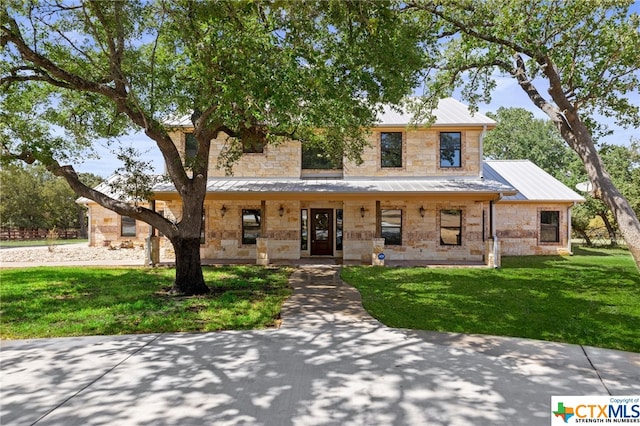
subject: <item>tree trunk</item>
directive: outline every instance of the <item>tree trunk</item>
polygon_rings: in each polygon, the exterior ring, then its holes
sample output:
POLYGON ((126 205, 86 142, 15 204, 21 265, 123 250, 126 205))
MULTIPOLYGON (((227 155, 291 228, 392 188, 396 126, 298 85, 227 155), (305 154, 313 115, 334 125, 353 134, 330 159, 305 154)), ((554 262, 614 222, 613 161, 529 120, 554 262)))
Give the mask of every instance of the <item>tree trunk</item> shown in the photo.
POLYGON ((201 267, 200 250, 200 238, 183 238, 179 237, 172 241, 175 250, 176 266, 176 276, 172 292, 187 295, 193 295, 208 294, 210 290, 205 283, 201 267))
POLYGON ((585 241, 586 246, 591 247, 593 246, 593 244, 588 234, 582 229, 578 229, 574 228, 574 229, 585 241))
POLYGON ((608 218, 607 211, 598 213, 598 216, 602 219, 605 226, 609 235, 610 241, 610 245, 613 247, 617 247, 618 245, 616 233, 611 223, 608 218))

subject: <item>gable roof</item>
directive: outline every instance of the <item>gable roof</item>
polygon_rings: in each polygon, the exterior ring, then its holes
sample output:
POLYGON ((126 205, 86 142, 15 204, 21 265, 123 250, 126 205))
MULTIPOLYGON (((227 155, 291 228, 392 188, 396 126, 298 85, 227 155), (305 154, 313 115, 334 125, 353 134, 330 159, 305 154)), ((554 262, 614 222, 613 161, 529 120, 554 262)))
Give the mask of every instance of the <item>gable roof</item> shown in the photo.
POLYGON ((585 198, 572 190, 529 160, 485 160, 483 164, 483 172, 485 179, 494 180, 513 187, 519 192, 515 195, 505 196, 501 200, 510 201, 534 201, 538 202, 549 201, 556 202, 560 201, 569 202, 584 202, 585 198))
MULTIPOLYGON (((491 127, 496 126, 497 122, 483 114, 477 112, 472 114, 467 105, 460 102, 453 98, 448 98, 440 99, 437 108, 431 113, 435 116, 435 120, 432 126, 449 126, 453 125, 460 126, 487 126, 491 127)), ((406 126, 412 123, 414 114, 407 111, 407 107, 384 105, 382 113, 378 114, 377 126, 406 126)), ((189 114, 181 117, 173 117, 165 120, 163 124, 168 127, 184 127, 188 128, 193 127, 189 114)))
MULTIPOLYGON (((483 114, 477 112, 473 113, 469 110, 468 106, 460 102, 453 98, 448 98, 440 99, 437 108, 431 113, 436 117, 432 127, 443 126, 485 126, 494 127, 497 122, 483 114)), ((414 115, 405 108, 395 106, 385 105, 383 111, 378 120, 378 126, 405 126, 411 123, 414 115)))

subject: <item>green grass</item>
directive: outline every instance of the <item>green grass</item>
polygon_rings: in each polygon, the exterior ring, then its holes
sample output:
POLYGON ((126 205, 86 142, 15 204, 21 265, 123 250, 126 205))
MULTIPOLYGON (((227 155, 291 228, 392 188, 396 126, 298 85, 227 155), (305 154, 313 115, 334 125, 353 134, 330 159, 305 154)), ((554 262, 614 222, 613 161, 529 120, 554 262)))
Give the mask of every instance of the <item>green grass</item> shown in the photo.
POLYGON ((168 294, 175 273, 174 269, 100 268, 73 268, 51 267, 0 270, 0 339, 13 339, 88 335, 105 335, 189 331, 209 331, 229 329, 249 329, 271 327, 277 323, 282 303, 289 296, 288 276, 292 271, 285 268, 276 269, 251 266, 234 266, 217 268, 202 268, 206 282, 213 290, 212 295, 193 297, 176 297, 168 294))
POLYGON ((640 352, 640 275, 630 255, 624 250, 578 249, 572 257, 552 256, 504 257, 502 269, 462 269, 351 267, 343 269, 342 278, 361 291, 364 307, 375 317, 388 326, 402 328, 521 337, 640 352))
MULTIPOLYGON (((45 240, 14 240, 10 241, 0 241, 0 248, 32 247, 45 246, 49 246, 49 241, 45 240)), ((73 244, 88 243, 88 239, 58 239, 54 241, 54 245, 64 245, 73 244)))

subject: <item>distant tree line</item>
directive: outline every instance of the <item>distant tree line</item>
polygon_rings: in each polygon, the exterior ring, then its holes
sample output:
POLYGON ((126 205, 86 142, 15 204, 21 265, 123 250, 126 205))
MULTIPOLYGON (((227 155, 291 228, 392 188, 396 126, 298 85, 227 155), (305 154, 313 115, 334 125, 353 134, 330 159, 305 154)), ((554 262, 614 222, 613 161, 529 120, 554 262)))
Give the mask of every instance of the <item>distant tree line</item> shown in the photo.
MULTIPOLYGON (((63 178, 55 176, 42 165, 21 165, 17 163, 3 166, 0 170, 0 225, 4 228, 12 228, 33 229, 42 228, 50 230, 55 228, 59 230, 68 229, 81 229, 81 235, 86 236, 85 208, 79 205, 75 201, 78 197, 63 178)), ((82 174, 81 178, 90 186, 94 186, 101 182, 102 178, 92 174, 82 174)))
MULTIPOLYGON (((498 122, 497 128, 488 133, 484 141, 484 156, 491 159, 527 159, 533 162, 569 187, 575 190, 577 184, 589 180, 583 163, 574 151, 569 148, 552 123, 548 120, 535 118, 531 112, 522 108, 500 108, 497 112, 487 114, 498 122)), ((596 147, 614 183, 630 204, 636 214, 640 216, 640 139, 633 139, 629 141, 620 141, 620 145, 601 143, 596 147)), ((572 224, 574 231, 584 239, 588 245, 592 244, 589 231, 593 219, 599 217, 605 226, 611 246, 618 245, 618 228, 614 215, 603 201, 594 197, 589 192, 579 192, 586 198, 586 202, 576 206, 572 214, 572 224)))

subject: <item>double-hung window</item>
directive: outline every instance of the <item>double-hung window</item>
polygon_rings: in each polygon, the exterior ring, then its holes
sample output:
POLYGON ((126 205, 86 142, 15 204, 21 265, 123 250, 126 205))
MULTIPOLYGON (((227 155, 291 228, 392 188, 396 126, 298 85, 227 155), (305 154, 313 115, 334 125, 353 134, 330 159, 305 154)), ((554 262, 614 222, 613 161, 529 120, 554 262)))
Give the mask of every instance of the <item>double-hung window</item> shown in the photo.
POLYGON ((461 239, 462 233, 462 210, 440 210, 440 245, 461 245, 462 243, 461 239))
POLYGON ((461 132, 440 132, 440 168, 457 168, 461 167, 461 132))
POLYGON ((380 148, 381 168, 399 168, 403 166, 402 151, 402 132, 381 132, 380 137, 380 148))
POLYGON ((385 239, 385 245, 402 245, 402 209, 380 209, 380 237, 385 239))
POLYGON ((136 236, 136 219, 126 216, 121 216, 121 236, 126 237, 136 236))
POLYGON ((560 211, 540 211, 540 242, 549 243, 556 243, 560 242, 560 231, 559 227, 560 211))
POLYGON ((242 244, 256 244, 256 241, 260 234, 261 230, 261 209, 242 209, 242 244))
POLYGON ((185 142, 185 159, 192 159, 196 157, 198 145, 197 141, 193 133, 186 133, 185 142))

